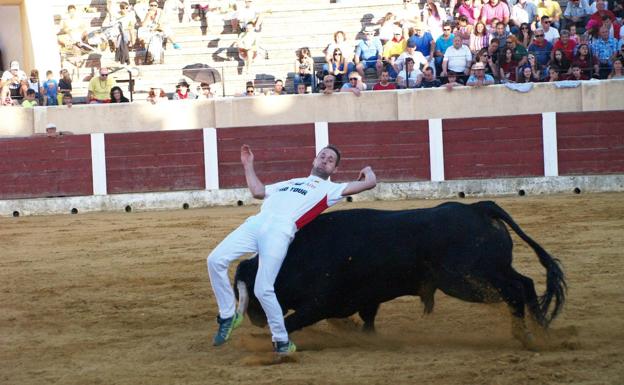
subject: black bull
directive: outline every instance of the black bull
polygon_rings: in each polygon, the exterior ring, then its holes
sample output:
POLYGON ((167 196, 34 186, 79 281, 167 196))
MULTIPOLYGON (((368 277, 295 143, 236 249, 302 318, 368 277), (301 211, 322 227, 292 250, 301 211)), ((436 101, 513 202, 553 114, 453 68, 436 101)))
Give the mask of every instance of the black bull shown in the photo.
MULTIPOLYGON (((298 232, 290 247, 275 284, 275 292, 285 314, 290 310, 294 311, 285 318, 285 325, 289 333, 328 318, 339 318, 358 313, 364 322, 364 330, 374 331, 374 320, 380 304, 404 295, 419 295, 427 313, 433 311, 435 290, 439 289, 448 295, 470 302, 489 303, 504 301, 512 311, 512 334, 528 348, 534 348, 534 341, 524 321, 526 308, 535 321, 545 329, 561 310, 565 299, 566 285, 559 261, 548 254, 543 248, 524 233, 507 212, 490 200, 467 205, 459 203, 446 203, 433 208, 396 211, 384 211, 365 209, 337 211, 322 215, 298 232), (532 280, 512 268, 512 239, 503 221, 535 251, 546 272, 546 292, 541 296, 537 296, 532 280)), ((240 263, 236 271, 237 295, 240 301, 239 311, 246 311, 254 325, 266 326, 266 317, 252 290, 258 265, 258 256, 240 263)))

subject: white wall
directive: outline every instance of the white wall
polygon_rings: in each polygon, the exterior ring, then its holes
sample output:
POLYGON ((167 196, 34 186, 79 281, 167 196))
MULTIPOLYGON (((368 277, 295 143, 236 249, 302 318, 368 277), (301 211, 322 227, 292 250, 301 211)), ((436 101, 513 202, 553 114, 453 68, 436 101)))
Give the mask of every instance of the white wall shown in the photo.
POLYGON ((4 68, 0 69, 3 71, 7 70, 11 60, 18 60, 23 65, 24 61, 24 57, 21 27, 21 16, 20 7, 16 5, 0 5, 0 49, 2 53, 4 68))

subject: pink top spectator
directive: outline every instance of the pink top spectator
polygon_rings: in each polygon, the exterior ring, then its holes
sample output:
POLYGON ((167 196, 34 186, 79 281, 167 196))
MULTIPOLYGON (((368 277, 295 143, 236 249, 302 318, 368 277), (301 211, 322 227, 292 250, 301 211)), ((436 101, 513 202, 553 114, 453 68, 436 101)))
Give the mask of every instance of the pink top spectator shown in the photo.
POLYGON ((496 18, 503 22, 507 24, 509 20, 510 14, 509 8, 507 4, 503 2, 499 2, 498 0, 491 0, 490 3, 484 4, 481 11, 481 19, 486 21, 484 22, 489 25, 492 19, 496 18))

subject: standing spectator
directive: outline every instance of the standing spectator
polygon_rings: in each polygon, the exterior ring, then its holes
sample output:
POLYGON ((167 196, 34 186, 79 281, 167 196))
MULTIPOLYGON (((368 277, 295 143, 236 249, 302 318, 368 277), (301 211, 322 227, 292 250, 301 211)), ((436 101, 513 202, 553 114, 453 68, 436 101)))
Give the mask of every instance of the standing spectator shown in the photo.
POLYGON ((423 75, 421 71, 414 65, 414 60, 408 57, 405 61, 405 66, 403 70, 398 74, 396 81, 398 88, 415 88, 419 87, 422 81, 423 75))
POLYGON ((560 34, 560 38, 553 45, 553 49, 551 55, 552 59, 552 53, 559 49, 563 51, 567 59, 571 62, 573 59, 576 46, 576 42, 570 39, 570 35, 569 31, 564 29, 560 34))
POLYGON ((311 55, 310 49, 308 47, 304 47, 299 49, 297 53, 297 58, 294 65, 295 72, 294 79, 294 85, 296 90, 298 83, 303 83, 312 88, 314 88, 313 80, 314 68, 314 60, 311 55))
POLYGON ((583 31, 588 21, 590 15, 590 11, 581 0, 569 0, 567 3, 566 8, 562 16, 561 27, 568 29, 573 25, 583 31))
POLYGON ((473 74, 469 77, 466 83, 467 86, 471 86, 478 87, 490 85, 494 84, 494 79, 491 75, 485 74, 485 67, 483 63, 475 63, 472 67, 473 74))
MULTIPOLYGON (((560 6, 558 1, 548 0, 538 0, 537 5, 538 12, 538 16, 542 22, 541 27, 545 29, 546 33, 547 31, 543 24, 544 17, 546 16, 552 25, 553 29, 559 28, 559 24, 562 13, 560 6)), ((547 38, 548 41, 548 35, 547 38)))
POLYGON ((67 106, 67 108, 72 108, 73 104, 73 97, 71 93, 70 92, 66 92, 61 95, 63 95, 62 100, 62 105, 67 106))
POLYGON ((365 70, 369 68, 375 68, 378 78, 380 77, 382 68, 382 61, 383 49, 380 40, 374 36, 374 31, 372 27, 369 26, 364 29, 364 34, 365 38, 356 46, 355 57, 356 70, 361 77, 365 76, 365 70))
POLYGON ((111 89, 110 93, 110 97, 111 103, 129 103, 129 99, 126 98, 123 94, 123 92, 121 88, 117 86, 116 86, 111 89))
POLYGON ((19 97, 19 93, 20 83, 28 80, 26 73, 20 69, 19 62, 15 61, 11 61, 9 70, 5 71, 0 79, 0 92, 1 100, 5 101, 9 98, 15 98, 19 97))
POLYGON ((612 59, 617 53, 617 41, 613 38, 609 37, 609 30, 606 28, 600 28, 600 38, 595 40, 592 44, 592 51, 599 63, 599 79, 606 79, 612 68, 612 59))
POLYGON ((546 41, 547 41, 553 45, 554 41, 560 37, 559 32, 553 25, 552 27, 552 20, 550 17, 546 16, 542 16, 540 26, 544 33, 546 41))
POLYGON ((492 19, 496 18, 506 26, 509 22, 510 16, 510 11, 508 5, 504 2, 497 0, 490 0, 489 3, 485 3, 482 8, 481 13, 481 21, 486 24, 491 24, 492 19))
MULTIPOLYGON (((467 46, 462 44, 461 37, 455 35, 453 45, 446 50, 442 65, 441 77, 446 77, 449 70, 459 74, 463 73, 468 75, 472 61, 472 54, 467 46)), ((461 80, 461 77, 457 77, 461 80)))
POLYGON ((392 90, 396 89, 396 85, 395 84, 390 82, 390 76, 388 71, 387 70, 383 70, 380 78, 378 83, 377 83, 373 86, 373 90, 375 91, 386 90, 392 90))
POLYGON ((517 77, 516 75, 518 67, 517 63, 514 59, 514 51, 510 48, 506 48, 504 51, 504 55, 499 59, 500 67, 500 72, 499 76, 501 83, 516 82, 517 77))
POLYGON ((43 106, 54 106, 58 105, 58 90, 59 88, 58 83, 53 77, 53 72, 49 69, 46 73, 46 80, 43 84, 42 88, 43 106))
POLYGON ((26 95, 22 103, 22 107, 29 108, 34 108, 32 107, 38 106, 38 102, 36 100, 36 92, 32 89, 28 89, 26 93, 26 95))
POLYGON ((610 79, 624 79, 623 62, 623 58, 619 57, 614 60, 613 61, 613 66, 612 70, 608 76, 607 78, 610 79))
POLYGON ((576 55, 573 60, 573 66, 576 65, 581 69, 583 73, 587 78, 598 77, 599 71, 599 63, 597 59, 593 54, 588 45, 583 43, 578 46, 576 55))
MULTIPOLYGON (((256 31, 253 25, 249 25, 239 36, 235 44, 238 49, 238 53, 240 58, 243 62, 244 68, 245 73, 250 73, 253 62, 257 56, 258 49, 259 45, 259 35, 256 31)), ((252 24, 251 22, 248 24, 252 24)))
POLYGON ((287 93, 284 88, 284 85, 282 80, 281 79, 277 79, 274 84, 274 87, 272 91, 271 90, 271 95, 286 95, 287 93))
POLYGON ((73 89, 72 88, 72 80, 68 70, 63 68, 60 72, 61 77, 59 81, 59 93, 61 97, 66 93, 71 93, 73 89))
POLYGON ((459 35, 462 39, 462 44, 470 46, 470 37, 472 33, 473 29, 473 24, 468 24, 468 20, 465 16, 461 15, 458 19, 458 24, 455 30, 455 34, 459 35))
POLYGON ((537 17, 538 13, 536 5, 532 1, 526 0, 518 0, 518 2, 512 7, 510 16, 511 24, 516 28, 520 27, 523 24, 528 24, 530 29, 534 29, 537 21, 537 17))
POLYGON ((527 48, 532 43, 533 39, 533 32, 530 27, 528 23, 524 23, 520 25, 519 31, 516 35, 516 36, 518 40, 518 44, 520 44, 527 48))
POLYGON ((340 92, 351 92, 359 97, 362 91, 365 91, 367 87, 365 83, 363 82, 361 77, 358 72, 355 71, 350 73, 348 78, 349 82, 345 83, 340 89, 340 92))
POLYGON ((421 88, 436 88, 441 86, 441 80, 437 79, 432 68, 430 67, 429 67, 424 70, 423 75, 423 79, 421 83, 421 88))
MULTIPOLYGON (((436 70, 438 73, 442 71, 442 62, 447 48, 453 45, 455 35, 451 33, 451 23, 446 22, 443 27, 443 32, 441 36, 436 40, 434 58, 435 56, 435 60, 436 70)), ((463 37, 462 40, 463 43, 463 37)))
POLYGON ((384 67, 383 69, 389 72, 391 78, 396 78, 397 74, 394 69, 396 60, 405 50, 407 46, 407 40, 404 35, 404 31, 400 27, 396 26, 393 32, 393 37, 385 43, 382 56, 382 60, 384 67))
POLYGON ((548 63, 551 57, 551 53, 553 49, 552 44, 544 39, 545 35, 543 29, 537 29, 535 33, 535 37, 534 41, 530 44, 528 48, 528 52, 532 53, 536 57, 538 68, 541 71, 548 63))
POLYGON ((435 40, 442 35, 443 29, 443 25, 446 21, 447 17, 443 7, 436 3, 432 0, 427 0, 423 10, 423 17, 424 23, 427 27, 433 38, 435 40))
POLYGON ((434 61, 433 56, 435 52, 435 41, 430 33, 424 29, 423 24, 418 22, 413 25, 412 29, 413 33, 408 40, 408 48, 411 42, 415 45, 416 50, 420 52, 426 59, 430 66, 434 66, 434 61))
POLYGON ((483 48, 487 48, 489 41, 489 37, 487 33, 485 24, 482 22, 477 22, 474 29, 472 34, 470 36, 470 41, 469 46, 471 53, 475 54, 483 48))
POLYGON ((505 24, 499 21, 496 25, 495 30, 489 34, 489 38, 491 42, 494 38, 499 40, 499 54, 505 48, 507 44, 507 40, 511 35, 505 28, 505 24))
POLYGON ((162 88, 156 87, 152 87, 149 92, 148 94, 147 101, 153 104, 161 103, 161 102, 169 100, 166 93, 165 92, 162 88))
POLYGON ((89 82, 87 99, 89 103, 110 103, 110 92, 112 88, 116 85, 116 81, 111 77, 109 77, 109 71, 107 67, 101 67, 99 73, 99 77, 93 77, 89 82))
POLYGON ((245 6, 237 10, 230 21, 232 29, 234 33, 239 33, 241 30, 244 31, 248 30, 248 28, 252 28, 257 31, 261 31, 263 20, 263 12, 262 12, 254 6, 253 0, 244 0, 245 6))
POLYGON ((193 93, 189 91, 190 87, 188 83, 185 79, 181 79, 178 83, 176 87, 176 91, 173 95, 173 100, 197 99, 197 96, 193 93))

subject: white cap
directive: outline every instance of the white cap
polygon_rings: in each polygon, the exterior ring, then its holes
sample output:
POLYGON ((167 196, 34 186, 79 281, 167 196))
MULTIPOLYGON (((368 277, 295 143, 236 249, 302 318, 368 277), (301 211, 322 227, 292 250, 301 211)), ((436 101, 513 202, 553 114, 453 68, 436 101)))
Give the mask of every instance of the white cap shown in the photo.
POLYGON ((17 61, 12 61, 10 65, 10 70, 19 70, 20 68, 19 62, 17 61))
POLYGON ((47 123, 46 129, 56 128, 56 125, 53 123, 49 123, 48 125, 47 123))

